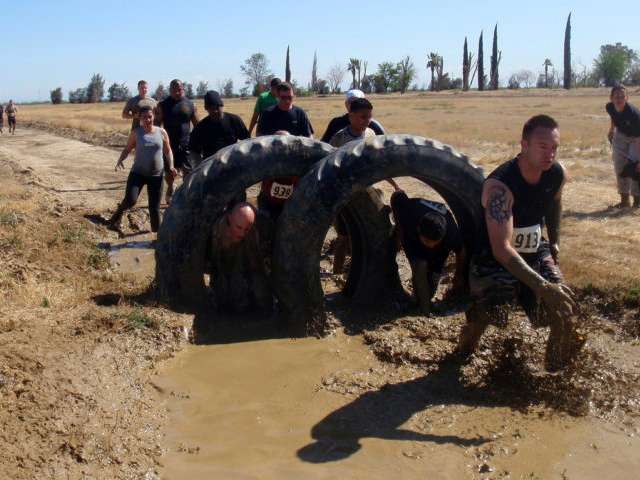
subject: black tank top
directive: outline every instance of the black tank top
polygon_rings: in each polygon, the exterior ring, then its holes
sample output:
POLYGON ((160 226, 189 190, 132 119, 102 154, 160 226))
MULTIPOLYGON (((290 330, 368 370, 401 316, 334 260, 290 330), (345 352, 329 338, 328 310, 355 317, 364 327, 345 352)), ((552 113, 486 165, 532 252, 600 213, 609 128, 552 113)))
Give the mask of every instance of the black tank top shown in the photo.
POLYGON ((544 216, 551 205, 564 180, 564 173, 562 168, 557 162, 548 170, 543 172, 539 182, 534 185, 527 183, 521 173, 518 163, 518 156, 500 166, 489 175, 488 179, 494 179, 502 182, 511 190, 514 199, 512 211, 513 215, 514 233, 512 239, 512 245, 523 256, 536 253, 542 239, 541 231, 544 224, 544 216))
POLYGON ((176 100, 171 97, 168 97, 158 104, 162 110, 163 125, 169 137, 172 150, 179 146, 187 148, 190 134, 190 124, 192 116, 194 115, 195 109, 193 102, 186 97, 176 100))

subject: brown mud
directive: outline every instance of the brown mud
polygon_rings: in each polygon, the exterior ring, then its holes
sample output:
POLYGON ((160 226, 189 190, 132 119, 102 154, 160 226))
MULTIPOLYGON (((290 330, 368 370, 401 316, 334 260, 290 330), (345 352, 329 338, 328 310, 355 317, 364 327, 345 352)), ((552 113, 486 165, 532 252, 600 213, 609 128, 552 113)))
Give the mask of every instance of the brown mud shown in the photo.
MULTIPOLYGON (((633 478, 640 465, 638 412, 640 404, 640 352, 638 299, 626 291, 619 297, 592 289, 580 291, 582 326, 590 338, 574 366, 551 376, 541 368, 547 330, 534 330, 518 312, 505 329, 490 328, 477 352, 467 364, 450 357, 463 319, 461 314, 424 318, 407 304, 364 316, 348 311, 335 293, 342 282, 330 274, 330 256, 324 260, 322 277, 336 331, 326 339, 287 340, 270 322, 216 324, 206 344, 184 346, 184 329, 192 324, 194 316, 171 313, 156 302, 151 292, 152 257, 143 201, 127 223, 123 239, 94 221, 107 216, 122 193, 124 174, 114 174, 115 152, 25 129, 0 147, 3 178, 12 177, 15 185, 1 191, 0 256, 3 267, 0 286, 8 301, 0 305, 0 475, 4 478, 374 478, 566 479, 633 478)), ((401 275, 408 287, 407 264, 401 261, 401 275)), ((420 186, 410 182, 405 187, 410 194, 420 186)))

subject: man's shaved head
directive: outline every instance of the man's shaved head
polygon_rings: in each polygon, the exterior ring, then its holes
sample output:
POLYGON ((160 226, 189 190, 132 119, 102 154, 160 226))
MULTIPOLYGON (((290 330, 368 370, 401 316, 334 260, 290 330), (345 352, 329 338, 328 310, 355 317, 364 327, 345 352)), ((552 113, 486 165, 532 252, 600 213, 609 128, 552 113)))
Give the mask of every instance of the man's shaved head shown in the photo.
POLYGON ((237 204, 228 212, 226 225, 228 238, 231 243, 237 243, 243 240, 246 235, 252 228, 256 218, 255 208, 250 204, 246 202, 242 202, 237 204))

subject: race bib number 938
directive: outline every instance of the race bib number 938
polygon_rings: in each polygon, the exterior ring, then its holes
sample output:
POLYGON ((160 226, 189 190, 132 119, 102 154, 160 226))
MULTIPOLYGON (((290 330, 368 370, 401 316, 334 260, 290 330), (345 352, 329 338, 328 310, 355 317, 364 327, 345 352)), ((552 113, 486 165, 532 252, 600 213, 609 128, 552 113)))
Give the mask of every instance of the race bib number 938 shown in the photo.
POLYGON ((516 251, 523 253, 535 253, 540 245, 541 239, 541 226, 539 224, 526 227, 514 228, 512 239, 512 244, 516 251))
POLYGON ((271 187, 270 194, 272 198, 280 199, 285 200, 291 196, 293 188, 293 185, 285 185, 274 182, 271 187))

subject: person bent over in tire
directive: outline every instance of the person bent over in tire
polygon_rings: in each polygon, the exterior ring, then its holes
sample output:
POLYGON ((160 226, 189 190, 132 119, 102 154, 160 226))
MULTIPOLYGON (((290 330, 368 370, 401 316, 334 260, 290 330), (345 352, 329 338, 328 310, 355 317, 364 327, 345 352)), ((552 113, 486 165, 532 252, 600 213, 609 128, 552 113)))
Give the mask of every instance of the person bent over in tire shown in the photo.
POLYGON ((534 327, 549 325, 550 331, 544 364, 549 372, 562 368, 576 355, 584 341, 575 330, 575 305, 570 289, 564 284, 558 265, 562 189, 566 179, 565 168, 556 161, 556 154, 560 139, 558 125, 550 116, 538 115, 528 120, 523 128, 520 153, 515 158, 504 163, 491 173, 483 185, 482 198, 488 243, 492 256, 487 253, 476 255, 471 262, 469 282, 473 303, 467 314, 467 323, 461 333, 458 350, 463 355, 472 354, 489 322, 506 321, 506 310, 500 307, 517 299, 524 309, 534 327), (546 224, 549 242, 542 237, 542 228, 546 224))
POLYGON ((458 227, 451 213, 444 204, 417 198, 410 198, 397 187, 391 198, 391 205, 396 225, 396 234, 411 265, 413 290, 422 311, 427 314, 432 311, 432 299, 435 294, 447 259, 452 251, 456 254, 456 267, 451 295, 460 293, 464 288, 466 253, 458 227))
POLYGON ((220 312, 233 313, 246 313, 254 311, 268 313, 272 311, 273 299, 266 272, 264 260, 260 247, 258 232, 256 225, 257 213, 254 206, 242 201, 229 210, 214 224, 210 246, 210 260, 211 288, 216 309, 220 312))
POLYGON ((140 125, 131 131, 129 137, 127 145, 122 152, 114 170, 124 169, 124 161, 131 151, 135 150, 135 158, 127 181, 125 197, 113 215, 108 221, 108 228, 119 231, 122 217, 125 211, 133 207, 137 201, 143 186, 147 186, 149 214, 152 232, 157 232, 160 224, 160 205, 162 193, 163 167, 164 158, 164 168, 169 176, 175 177, 177 172, 173 164, 173 156, 168 135, 164 129, 154 125, 154 112, 152 106, 145 106, 139 109, 140 125))

